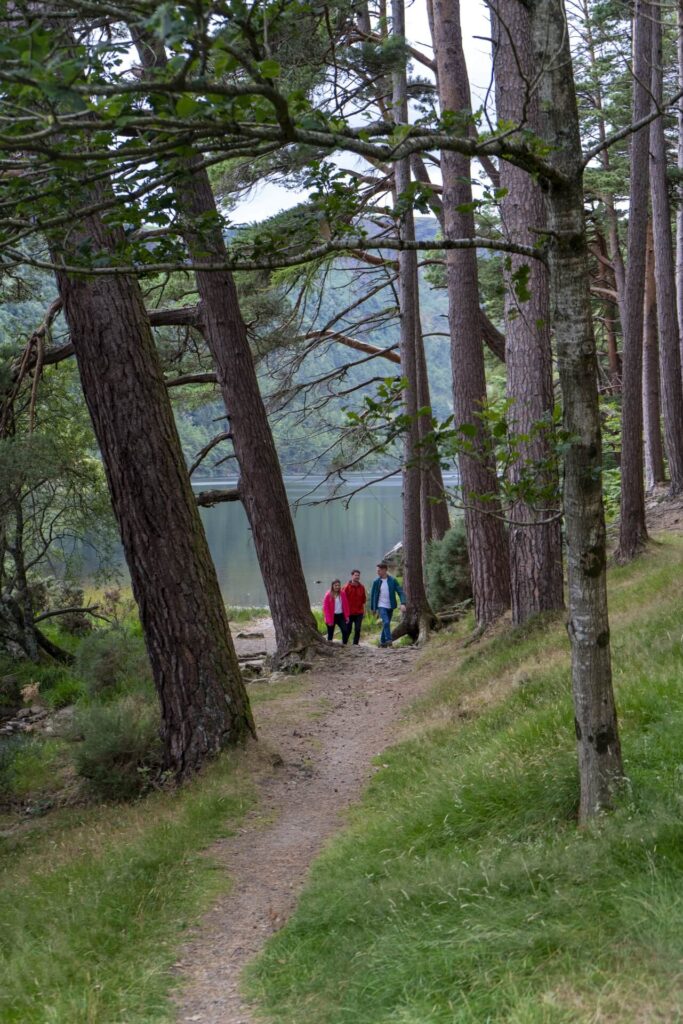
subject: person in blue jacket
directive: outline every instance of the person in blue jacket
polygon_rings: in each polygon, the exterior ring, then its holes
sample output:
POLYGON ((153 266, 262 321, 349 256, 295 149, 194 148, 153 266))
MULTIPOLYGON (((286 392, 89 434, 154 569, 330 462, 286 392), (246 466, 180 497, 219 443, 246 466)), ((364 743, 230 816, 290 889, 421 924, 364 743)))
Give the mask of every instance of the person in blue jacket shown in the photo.
POLYGON ((388 574, 388 565, 383 562, 377 565, 377 577, 374 581, 371 590, 371 610, 377 613, 382 623, 382 629, 379 646, 384 648, 392 645, 390 626, 393 612, 399 602, 402 611, 404 611, 406 599, 403 591, 396 579, 388 574))

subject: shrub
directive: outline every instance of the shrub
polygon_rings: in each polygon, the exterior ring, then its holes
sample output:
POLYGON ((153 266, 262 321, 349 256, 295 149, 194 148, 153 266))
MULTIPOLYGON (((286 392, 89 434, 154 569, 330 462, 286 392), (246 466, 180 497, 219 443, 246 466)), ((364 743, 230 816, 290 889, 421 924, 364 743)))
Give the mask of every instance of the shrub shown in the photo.
POLYGON ((446 533, 441 541, 433 541, 428 545, 425 563, 425 574, 428 597, 433 609, 439 610, 466 600, 472 596, 469 565, 467 553, 464 519, 459 519, 446 533))
POLYGON ((138 697, 127 696, 117 702, 105 705, 92 705, 81 710, 76 719, 75 728, 83 738, 75 752, 76 771, 89 782, 98 795, 105 799, 116 800, 132 799, 147 790, 158 776, 161 766, 161 750, 158 709, 138 697))
POLYGON ((77 650, 75 667, 77 673, 85 683, 89 696, 96 698, 111 699, 122 691, 148 689, 151 681, 151 671, 143 639, 119 628, 106 631, 98 631, 85 638, 77 650))
POLYGON ((59 742, 20 735, 8 738, 0 744, 0 794, 5 800, 16 799, 37 798, 56 791, 61 785, 60 773, 56 769, 62 746, 59 742))
MULTIPOLYGON (((84 590, 72 581, 50 577, 41 577, 32 580, 29 588, 34 609, 37 612, 67 608, 80 608, 86 605, 84 590)), ((82 636, 92 631, 92 620, 85 612, 71 612, 58 617, 57 625, 60 631, 76 636, 82 636)))
POLYGON ((46 690, 41 689, 41 696, 45 704, 53 710, 57 710, 75 703, 84 695, 85 689, 84 685, 82 681, 67 674, 53 684, 46 690))
POLYGON ((23 681, 19 676, 13 673, 0 675, 0 708, 15 708, 21 706, 22 701, 21 694, 21 688, 23 681))

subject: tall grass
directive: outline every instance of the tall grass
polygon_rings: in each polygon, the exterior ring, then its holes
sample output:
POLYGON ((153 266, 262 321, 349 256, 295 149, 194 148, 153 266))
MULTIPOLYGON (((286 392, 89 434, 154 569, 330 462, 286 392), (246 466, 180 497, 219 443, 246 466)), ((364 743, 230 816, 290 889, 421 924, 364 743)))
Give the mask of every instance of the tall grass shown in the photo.
POLYGON ((199 852, 240 817, 252 798, 233 757, 226 757, 195 782, 177 793, 158 793, 131 807, 110 806, 58 812, 26 836, 21 829, 6 843, 2 859, 3 887, 0 896, 0 1022, 7 1024, 150 1024, 173 1019, 167 996, 172 985, 171 968, 184 928, 195 920, 218 890, 227 886, 227 876, 199 852))
POLYGON ((278 1024, 567 1024, 576 1022, 621 1024, 683 1021, 681 967, 683 956, 683 769, 680 745, 683 732, 682 642, 683 543, 669 538, 633 566, 611 573, 614 661, 627 779, 617 812, 580 831, 575 823, 578 796, 566 635, 557 619, 493 639, 457 659, 445 640, 426 657, 456 663, 433 697, 422 705, 414 738, 388 751, 350 828, 317 863, 294 919, 272 940, 250 975, 250 991, 278 1024))

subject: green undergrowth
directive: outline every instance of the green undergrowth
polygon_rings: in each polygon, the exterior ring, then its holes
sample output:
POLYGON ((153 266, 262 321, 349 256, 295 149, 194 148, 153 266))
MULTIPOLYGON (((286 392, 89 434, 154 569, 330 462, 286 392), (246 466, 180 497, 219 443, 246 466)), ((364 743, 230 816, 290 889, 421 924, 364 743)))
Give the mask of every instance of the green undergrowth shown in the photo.
POLYGON ((229 622, 240 623, 245 623, 260 619, 266 618, 270 616, 269 608, 265 607, 239 606, 226 608, 229 622))
POLYGON ((426 656, 424 670, 450 666, 434 694, 416 710, 410 739, 382 754, 378 770, 350 826, 317 862, 294 918, 272 941, 250 972, 247 984, 262 1013, 281 1024, 624 1024, 683 1021, 681 966, 683 955, 683 685, 683 541, 669 536, 632 566, 610 571, 614 669, 627 780, 616 812, 581 830, 576 821, 578 794, 566 634, 558 617, 496 636, 458 653, 456 639, 438 639, 426 656))
POLYGON ((238 769, 239 755, 226 756, 181 791, 156 793, 133 805, 111 805, 58 811, 29 828, 18 828, 3 837, 0 857, 3 885, 0 895, 0 1021, 4 1024, 149 1024, 174 1019, 168 1001, 172 965, 184 933, 227 882, 225 873, 200 851, 238 820, 252 801, 251 787, 238 769))

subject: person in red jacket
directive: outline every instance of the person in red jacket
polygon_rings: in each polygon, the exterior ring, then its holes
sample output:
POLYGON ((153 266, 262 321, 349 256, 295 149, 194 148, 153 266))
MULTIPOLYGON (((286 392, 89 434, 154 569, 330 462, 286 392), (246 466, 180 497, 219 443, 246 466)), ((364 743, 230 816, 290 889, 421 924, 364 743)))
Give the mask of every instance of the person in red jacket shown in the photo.
POLYGON ((360 638, 362 621, 364 616, 367 596, 366 591, 360 580, 360 570, 354 569, 351 573, 351 578, 343 588, 343 592, 347 597, 349 608, 349 633, 354 630, 353 644, 358 646, 360 638))
POLYGON ((328 642, 332 641, 336 624, 340 629, 343 645, 347 643, 350 631, 349 616, 349 606, 347 597, 342 591, 340 579, 332 580, 330 588, 324 596, 322 608, 324 620, 327 627, 327 638, 328 642))

